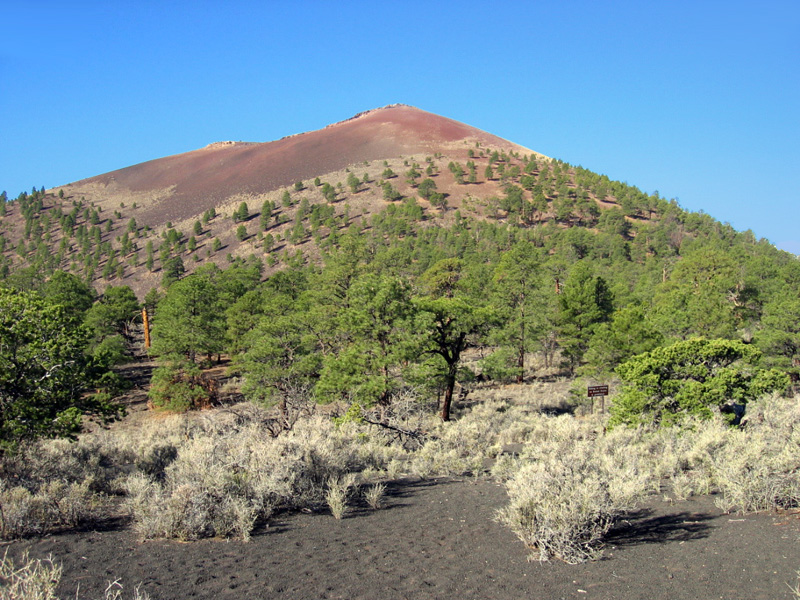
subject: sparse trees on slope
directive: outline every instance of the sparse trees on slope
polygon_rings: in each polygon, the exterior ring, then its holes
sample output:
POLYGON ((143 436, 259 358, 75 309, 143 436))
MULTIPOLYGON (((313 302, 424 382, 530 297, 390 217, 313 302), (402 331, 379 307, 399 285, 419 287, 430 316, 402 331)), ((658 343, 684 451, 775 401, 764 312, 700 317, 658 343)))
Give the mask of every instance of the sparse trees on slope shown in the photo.
POLYGON ((167 258, 163 263, 162 285, 166 288, 170 287, 175 282, 179 280, 186 270, 183 261, 180 256, 174 256, 176 257, 167 258))
POLYGON ((335 187, 330 184, 326 182, 322 184, 322 192, 323 196, 327 201, 331 203, 336 201, 337 193, 335 187))
POLYGON ((351 172, 347 176, 347 184, 353 194, 358 193, 361 183, 360 179, 351 172))
POLYGON ((259 223, 261 230, 267 230, 269 227, 271 222, 272 214, 274 207, 272 201, 266 200, 262 205, 259 223))
POLYGON ((239 222, 246 221, 249 217, 249 210, 248 206, 246 202, 242 202, 237 209, 233 214, 233 218, 234 222, 239 222))
POLYGON ((428 200, 437 188, 436 184, 434 180, 430 178, 425 178, 419 185, 417 190, 419 195, 424 199, 428 200))
POLYGON ((415 164, 406 173, 406 181, 410 187, 416 187, 417 183, 417 179, 421 178, 421 173, 417 170, 415 164))
POLYGON ((383 183, 383 195, 384 199, 390 202, 394 202, 402 199, 402 195, 399 192, 389 181, 383 183))

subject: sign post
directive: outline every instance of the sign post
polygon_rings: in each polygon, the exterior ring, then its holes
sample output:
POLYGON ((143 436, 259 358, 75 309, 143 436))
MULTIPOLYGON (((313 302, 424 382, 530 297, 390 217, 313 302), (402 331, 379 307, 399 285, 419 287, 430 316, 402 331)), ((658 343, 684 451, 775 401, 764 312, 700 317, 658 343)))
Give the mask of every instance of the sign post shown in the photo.
POLYGON ((597 385, 593 386, 588 386, 588 397, 593 398, 599 396, 601 400, 601 414, 605 413, 605 396, 607 396, 609 391, 608 385, 597 385))
POLYGON ((151 344, 149 322, 147 308, 143 306, 142 311, 143 322, 144 336, 144 344, 146 349, 150 348, 151 344))

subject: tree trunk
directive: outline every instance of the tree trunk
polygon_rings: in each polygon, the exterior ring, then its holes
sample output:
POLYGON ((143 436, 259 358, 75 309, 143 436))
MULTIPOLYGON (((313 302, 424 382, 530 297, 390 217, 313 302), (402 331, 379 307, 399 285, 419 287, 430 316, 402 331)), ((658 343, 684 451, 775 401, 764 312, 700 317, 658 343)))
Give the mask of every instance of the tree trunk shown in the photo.
POLYGON ((283 429, 286 430, 290 429, 289 425, 289 421, 288 408, 285 394, 281 396, 279 404, 279 409, 281 417, 283 424, 283 429))
POLYGON ((443 421, 450 421, 450 413, 454 388, 456 380, 456 376, 455 369, 451 366, 446 377, 446 386, 444 400, 442 406, 441 417, 443 421))

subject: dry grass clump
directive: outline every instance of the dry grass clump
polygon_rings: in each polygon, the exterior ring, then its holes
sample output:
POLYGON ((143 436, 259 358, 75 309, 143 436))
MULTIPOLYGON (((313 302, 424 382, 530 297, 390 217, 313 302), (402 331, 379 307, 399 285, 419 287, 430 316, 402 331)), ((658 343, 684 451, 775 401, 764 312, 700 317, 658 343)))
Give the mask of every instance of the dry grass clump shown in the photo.
POLYGON ((706 421, 687 422, 685 428, 671 428, 654 431, 618 428, 606 433, 599 418, 576 419, 571 416, 526 415, 513 408, 508 411, 515 423, 496 438, 499 442, 511 442, 523 445, 518 457, 501 456, 492 472, 506 481, 511 504, 498 515, 535 553, 541 561, 555 556, 571 563, 596 557, 602 545, 602 537, 620 515, 634 506, 645 493, 659 491, 662 478, 670 478, 673 495, 678 499, 718 491, 717 505, 727 511, 737 509, 743 512, 764 511, 800 506, 800 406, 797 401, 771 397, 752 404, 748 409, 748 417, 742 428, 732 428, 720 417, 706 421))
POLYGON ((163 487, 142 475, 134 475, 127 481, 129 496, 126 501, 134 520, 134 528, 143 538, 176 538, 182 540, 191 540, 212 536, 233 536, 247 541, 258 514, 256 502, 251 499, 216 489, 204 489, 196 485, 187 484, 167 487, 163 487))
POLYGON ((102 491, 108 489, 106 467, 108 463, 104 449, 95 443, 73 443, 63 440, 50 440, 24 446, 16 454, 3 456, 0 462, 0 471, 3 476, 0 480, 0 538, 8 539, 42 534, 63 528, 89 524, 101 518, 104 508, 102 491))
POLYGON ((659 492, 665 480, 677 499, 718 490, 720 506, 726 510, 766 510, 800 505, 800 406, 774 397, 751 405, 742 428, 732 429, 720 419, 685 423, 685 427, 652 431, 618 428, 606 433, 604 417, 545 414, 538 389, 535 406, 523 398, 487 400, 463 411, 459 419, 443 424, 411 394, 361 421, 336 424, 330 418, 310 412, 292 421, 290 430, 274 427, 275 419, 254 405, 243 404, 210 411, 157 417, 135 427, 88 433, 75 442, 43 440, 0 462, 0 535, 6 538, 40 534, 60 528, 80 526, 104 517, 118 495, 142 538, 164 537, 190 540, 212 536, 248 539, 255 527, 266 523, 275 510, 300 508, 329 509, 338 519, 345 515, 351 495, 359 490, 371 507, 379 507, 386 485, 376 482, 412 473, 425 477, 483 473, 492 461, 491 474, 507 484, 511 503, 500 516, 541 558, 559 557, 572 563, 596 556, 609 526, 645 492, 659 492))
POLYGON ((62 567, 54 563, 52 557, 42 560, 30 560, 26 552, 23 556, 21 565, 17 566, 6 551, 0 563, 0 600, 58 600, 55 589, 59 582, 62 574, 62 567))
POLYGON ((347 475, 341 476, 334 476, 328 479, 327 484, 327 489, 325 493, 325 500, 332 514, 337 520, 341 520, 346 513, 348 500, 352 489, 355 483, 356 477, 354 473, 348 473, 347 475))
POLYGON ((134 447, 123 436, 113 435, 110 431, 101 431, 84 435, 75 441, 61 439, 43 440, 23 446, 16 453, 0 456, 0 472, 5 480, 35 493, 47 484, 57 481, 68 485, 75 484, 87 485, 92 492, 104 495, 121 494, 121 479, 132 470, 137 458, 134 447))
POLYGON ((363 494, 368 506, 374 510, 377 510, 383 507, 383 501, 386 491, 386 486, 383 482, 379 482, 365 488, 363 494))
POLYGON ((800 600, 800 570, 798 571, 797 572, 797 582, 795 586, 788 584, 790 589, 792 592, 796 600, 800 600))
POLYGON ((693 484, 694 480, 689 474, 683 473, 677 473, 672 479, 672 492, 676 500, 682 501, 687 499, 693 495, 695 495, 695 489, 693 484))
POLYGON ((42 440, 23 447, 16 453, 0 457, 0 471, 3 475, 0 485, 0 538, 10 538, 39 535, 60 529, 92 524, 107 517, 110 499, 125 492, 124 481, 129 474, 140 469, 158 474, 158 462, 154 456, 161 456, 163 465, 163 453, 155 440, 168 439, 170 435, 160 436, 144 428, 139 435, 101 431, 81 436, 77 441, 59 440, 42 440))
POLYGON ((90 490, 88 480, 81 483, 66 483, 56 480, 42 484, 33 492, 22 486, 11 487, 5 482, 0 480, 0 537, 6 539, 17 538, 41 534, 67 527, 75 527, 92 523, 100 518, 102 503, 100 497, 90 490))
POLYGON ((135 428, 123 428, 86 434, 77 441, 45 440, 32 444, 14 456, 2 456, 0 494, 0 536, 8 538, 42 534, 56 529, 90 523, 105 516, 115 496, 124 496, 123 505, 133 517, 134 527, 144 537, 165 537, 192 539, 210 536, 247 538, 258 523, 266 521, 275 508, 324 507, 328 479, 352 473, 370 473, 373 478, 384 475, 388 464, 406 456, 401 446, 391 444, 373 425, 346 423, 338 427, 328 418, 315 414, 296 421, 292 430, 277 435, 263 410, 248 404, 200 414, 173 415, 150 420, 135 428))
POLYGON ((487 459, 494 459, 502 450, 503 433, 513 427, 520 427, 520 423, 527 419, 539 419, 539 414, 526 413, 525 409, 502 401, 489 401, 475 406, 458 420, 445 423, 439 422, 432 427, 428 434, 428 439, 424 446, 411 455, 411 470, 421 477, 436 476, 455 476, 467 474, 478 474, 484 472, 487 459))
MULTIPOLYGON (((7 550, 0 562, 0 600, 58 600, 56 590, 62 575, 62 567, 54 562, 52 556, 45 559, 30 559, 28 553, 23 554, 21 564, 17 565, 8 555, 7 550)), ((122 600, 123 587, 117 580, 108 584, 103 596, 103 600, 122 600)), ((133 591, 132 600, 149 600, 150 596, 137 586, 133 591)), ((76 600, 79 592, 76 592, 76 600)))
POLYGON ((555 381, 547 381, 536 380, 521 384, 513 383, 485 388, 480 390, 481 397, 488 401, 504 403, 508 405, 518 405, 539 413, 554 415, 573 411, 574 403, 571 393, 572 381, 566 378, 560 378, 555 381))
POLYGON ((788 448, 774 448, 764 439, 757 436, 737 434, 726 447, 726 455, 717 457, 713 472, 714 478, 722 496, 716 499, 716 505, 727 512, 737 509, 742 512, 756 512, 795 507, 800 503, 800 447, 788 448))
POLYGON ((521 448, 516 456, 500 455, 491 472, 506 483, 511 504, 498 515, 532 549, 540 560, 557 557, 571 563, 596 557, 602 545, 602 537, 620 515, 631 508, 646 493, 659 491, 663 478, 669 479, 673 496, 681 500, 693 495, 719 491, 718 505, 725 510, 758 511, 800 506, 800 408, 796 402, 771 397, 751 405, 743 428, 730 428, 722 418, 686 423, 687 427, 653 431, 618 428, 606 434, 600 417, 577 419, 569 415, 556 417, 526 412, 516 405, 499 410, 510 419, 498 434, 488 418, 483 432, 482 448, 513 444, 521 448))

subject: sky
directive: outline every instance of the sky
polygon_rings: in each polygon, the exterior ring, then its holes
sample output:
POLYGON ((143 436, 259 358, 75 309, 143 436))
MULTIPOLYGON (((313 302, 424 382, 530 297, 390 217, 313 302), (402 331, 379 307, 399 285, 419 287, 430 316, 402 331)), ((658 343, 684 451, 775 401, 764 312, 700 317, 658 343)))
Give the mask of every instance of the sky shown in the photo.
POLYGON ((701 211, 800 255, 800 1, 745 2, 506 1, 501 3, 457 2, 235 1, 221 2, 168 0, 136 2, 0 0, 0 188, 13 197, 34 187, 51 187, 224 140, 263 142, 314 129, 387 104, 404 103, 472 125, 537 151, 678 201, 686 210, 701 211))

